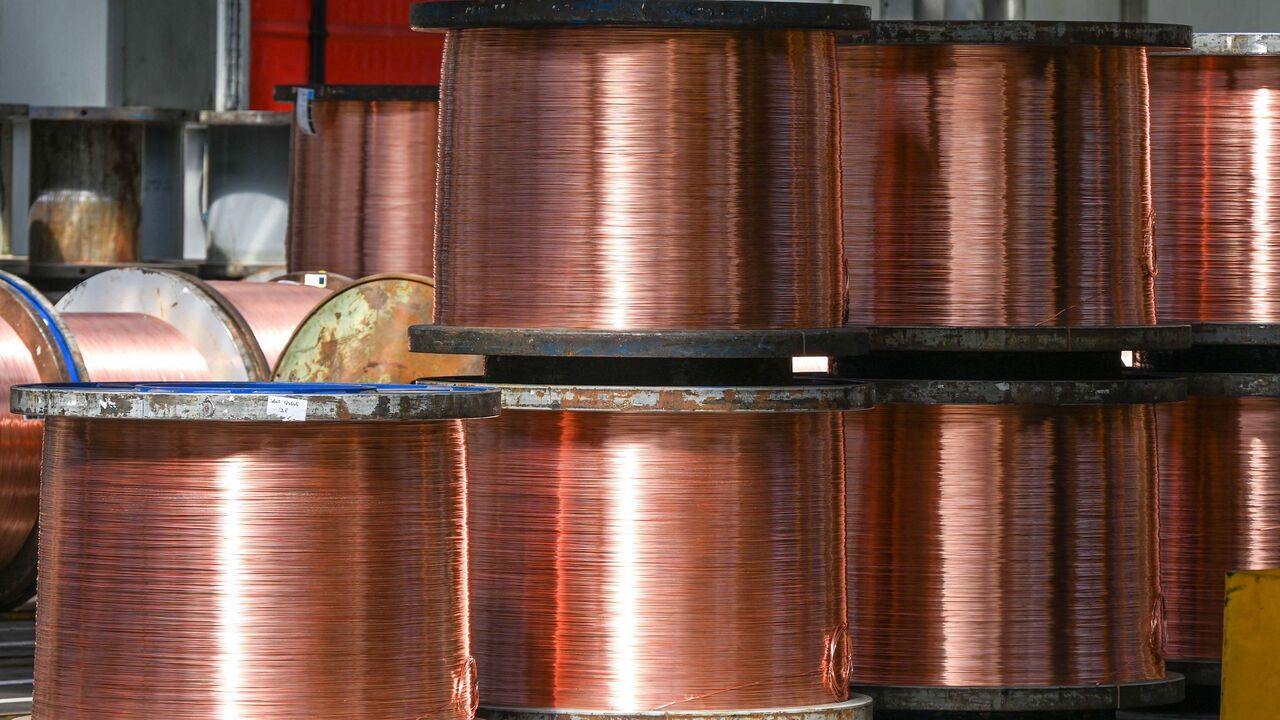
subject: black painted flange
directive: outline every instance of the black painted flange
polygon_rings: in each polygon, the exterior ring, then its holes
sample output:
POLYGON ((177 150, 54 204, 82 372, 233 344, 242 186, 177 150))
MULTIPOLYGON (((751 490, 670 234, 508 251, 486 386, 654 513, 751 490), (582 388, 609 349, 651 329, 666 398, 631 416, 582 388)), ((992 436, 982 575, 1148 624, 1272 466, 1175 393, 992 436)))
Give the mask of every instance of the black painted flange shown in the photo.
POLYGON ((1192 27, 1185 25, 1142 23, 1046 21, 881 21, 872 23, 869 32, 849 34, 840 38, 841 43, 898 45, 905 44, 996 44, 1058 46, 1081 45, 1123 46, 1139 46, 1163 48, 1190 48, 1192 44, 1192 27))
POLYGON ((767 2, 732 0, 665 0, 658 2, 646 0, 461 0, 449 2, 422 2, 412 5, 410 16, 412 29, 421 31, 468 28, 604 27, 617 26, 715 29, 786 29, 865 30, 869 24, 869 7, 857 5, 796 2, 767 2))
POLYGON ((308 89, 314 91, 314 100, 322 102, 331 101, 348 101, 363 102, 386 101, 438 101, 440 97, 438 85, 281 85, 274 88, 273 99, 279 102, 294 102, 297 89, 308 89))

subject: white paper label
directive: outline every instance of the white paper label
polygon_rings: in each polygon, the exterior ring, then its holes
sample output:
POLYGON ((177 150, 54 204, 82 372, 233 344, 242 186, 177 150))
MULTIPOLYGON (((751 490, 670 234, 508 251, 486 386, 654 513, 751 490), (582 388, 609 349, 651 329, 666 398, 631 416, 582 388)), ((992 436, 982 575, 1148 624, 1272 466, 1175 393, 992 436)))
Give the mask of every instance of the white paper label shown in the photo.
POLYGON ((267 416, 287 421, 305 421, 307 412, 307 401, 301 398, 279 397, 274 396, 267 399, 267 416))
POLYGON ((301 132, 307 135, 316 135, 317 131, 312 112, 312 107, 315 94, 314 88, 297 88, 295 99, 295 117, 297 125, 301 132))

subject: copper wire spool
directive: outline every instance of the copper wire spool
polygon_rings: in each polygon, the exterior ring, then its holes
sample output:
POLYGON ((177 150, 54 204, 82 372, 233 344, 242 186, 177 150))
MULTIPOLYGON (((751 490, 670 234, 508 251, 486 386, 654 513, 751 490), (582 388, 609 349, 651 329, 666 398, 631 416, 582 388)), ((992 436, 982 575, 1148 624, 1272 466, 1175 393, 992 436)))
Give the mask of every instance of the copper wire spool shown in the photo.
POLYGON ((462 326, 615 329, 802 328, 840 326, 844 314, 833 35, 829 32, 769 29, 598 27, 452 30, 446 36, 437 218, 438 323, 462 326))
MULTIPOLYGON (((471 720, 475 705, 475 666, 468 649, 466 573, 466 486, 461 422, 454 420, 371 421, 366 413, 347 421, 272 422, 270 399, 265 417, 231 422, 51 416, 46 419, 34 719, 142 717, 200 720, 217 717, 471 720)), ((232 396, 212 412, 223 418, 243 396, 232 396)), ((298 403, 315 404, 309 389, 298 403)))
POLYGON ((852 674, 854 684, 959 687, 1085 686, 1153 680, 1164 677, 1162 602, 1159 583, 1155 415, 1152 406, 890 405, 847 418, 849 628, 856 641, 852 674))
POLYGON ((497 421, 467 427, 472 624, 476 658, 484 683, 481 696, 486 707, 559 708, 624 712, 715 710, 821 705, 846 700, 849 644, 844 623, 843 528, 843 456, 838 413, 648 413, 525 411, 507 409, 497 421))
POLYGON ((438 103, 435 99, 417 99, 423 89, 401 101, 392 87, 377 100, 365 95, 353 100, 316 99, 312 107, 316 134, 293 131, 289 226, 287 238, 287 261, 290 271, 320 269, 356 278, 381 273, 412 273, 433 276, 435 208, 432 200, 436 183, 438 103))
POLYGON ((209 281, 208 284, 218 291, 238 310, 250 327, 264 355, 269 367, 274 368, 294 332, 311 311, 333 293, 328 289, 293 283, 265 283, 222 281, 209 281))
POLYGON ((1220 660, 1222 652, 1223 599, 1226 572, 1280 567, 1280 474, 1276 473, 1280 438, 1280 399, 1267 397, 1193 397, 1186 402, 1161 408, 1159 416, 1160 443, 1162 583, 1168 606, 1168 657, 1181 660, 1220 660))
POLYGON ((1157 282, 1161 319, 1183 322, 1280 322, 1280 298, 1274 290, 1280 283, 1280 56, 1151 55, 1151 140, 1159 267, 1157 282))
MULTIPOLYGON (((25 342, 8 322, 0 322, 0 478, 4 478, 0 485, 0 567, 8 567, 14 562, 33 533, 38 506, 42 422, 9 413, 9 388, 15 385, 42 382, 41 375, 25 342)), ((29 589, 5 587, 3 605, 17 604, 29 597, 29 589)))
POLYGON ((1088 45, 936 44, 914 45, 842 44, 838 49, 841 88, 844 234, 851 324, 962 325, 1136 325, 1156 322, 1146 50, 1142 47, 1088 45))
POLYGON ((87 372, 87 378, 100 382, 125 381, 142 379, 176 381, 213 380, 206 361, 186 337, 171 325, 157 318, 137 313, 66 313, 61 318, 71 331, 87 372))

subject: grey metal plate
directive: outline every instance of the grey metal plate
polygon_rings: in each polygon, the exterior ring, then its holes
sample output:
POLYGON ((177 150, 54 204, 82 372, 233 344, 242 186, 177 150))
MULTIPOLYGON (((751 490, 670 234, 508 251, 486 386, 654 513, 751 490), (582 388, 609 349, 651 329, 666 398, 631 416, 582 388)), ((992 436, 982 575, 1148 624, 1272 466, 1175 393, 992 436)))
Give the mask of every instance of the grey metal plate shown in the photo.
POLYGON ((314 101, 345 101, 364 102, 387 101, 436 101, 440 99, 439 87, 435 85, 402 85, 283 85, 274 87, 273 98, 279 102, 291 102, 295 101, 296 89, 303 88, 314 91, 314 101))
POLYGON ((267 126, 282 126, 290 124, 293 119, 292 113, 272 111, 223 111, 201 110, 195 120, 198 124, 210 125, 267 126))
POLYGON ((712 386, 586 386, 515 384, 501 384, 445 378, 430 381, 469 387, 492 387, 502 391, 502 407, 507 410, 570 411, 576 412, 761 413, 840 412, 869 408, 875 403, 875 390, 871 383, 831 380, 822 380, 785 386, 764 387, 712 386))
POLYGON ((138 106, 87 107, 65 106, 30 106, 27 111, 27 117, 33 120, 77 120, 107 122, 159 122, 178 123, 192 119, 197 114, 192 111, 138 106))
POLYGON ((492 708, 481 706, 477 712, 477 718, 484 720, 872 720, 872 703, 869 697, 855 695, 844 703, 797 708, 734 710, 715 711, 711 710, 692 711, 662 710, 624 713, 615 711, 530 709, 492 708))
POLYGON ((342 385, 305 385, 265 383, 100 383, 76 384, 23 385, 12 388, 11 411, 30 417, 63 417, 134 420, 290 422, 313 421, 405 421, 493 417, 500 411, 500 393, 482 387, 342 385))
POLYGON ((1049 46, 1082 45, 1136 46, 1188 48, 1192 45, 1192 27, 1184 25, 1140 23, 1040 21, 880 21, 872 22, 870 33, 842 36, 840 40, 851 44, 1023 44, 1049 46))
POLYGON ((907 711, 1005 712, 1023 712, 1116 709, 1164 705, 1179 702, 1184 696, 1184 682, 1181 675, 1170 673, 1163 680, 1116 685, 998 688, 853 685, 853 691, 870 696, 878 710, 907 711))
POLYGON ((758 2, 735 0, 694 1, 690 0, 548 0, 465 0, 456 2, 422 2, 411 5, 410 22, 414 30, 491 27, 635 26, 691 28, 743 28, 850 29, 866 28, 870 15, 868 6, 803 2, 758 2))
POLYGON ((1253 56, 1280 55, 1280 33, 1194 33, 1192 48, 1188 51, 1161 53, 1156 56, 1185 56, 1189 55, 1206 56, 1253 56))
POLYGON ((689 359, 758 358, 784 358, 814 356, 858 356, 868 352, 867 332, 861 328, 838 328, 702 331, 617 331, 459 327, 416 325, 409 328, 410 348, 415 352, 501 356, 648 358, 689 359))
POLYGON ((1189 395, 1197 396, 1248 397, 1280 397, 1280 374, 1270 373, 1195 373, 1187 375, 1189 395))
POLYGON ((1105 352, 1131 350, 1172 350, 1189 348, 1192 342, 1191 325, 1169 325, 1145 326, 1079 327, 1021 326, 1014 327, 982 326, 867 326, 872 351, 961 351, 984 352, 1105 352))
POLYGON ((1192 325, 1193 344, 1197 346, 1280 346, 1280 324, 1248 323, 1200 323, 1192 325))
POLYGON ((1179 377, 1136 377, 1120 380, 1071 380, 1067 381, 1027 380, 875 380, 877 401, 881 404, 993 404, 1060 405, 1136 404, 1178 402, 1187 398, 1187 380, 1179 377))

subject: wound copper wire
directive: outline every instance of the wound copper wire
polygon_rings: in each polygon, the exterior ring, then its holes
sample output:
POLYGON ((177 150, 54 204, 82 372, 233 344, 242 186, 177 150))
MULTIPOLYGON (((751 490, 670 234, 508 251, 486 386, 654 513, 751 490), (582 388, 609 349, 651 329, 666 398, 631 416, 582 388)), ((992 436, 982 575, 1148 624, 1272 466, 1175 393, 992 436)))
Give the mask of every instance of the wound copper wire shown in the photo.
POLYGON ((847 700, 849 645, 844 623, 843 524, 843 458, 838 414, 630 414, 587 412, 506 411, 495 421, 468 425, 472 632, 479 671, 486 678, 481 697, 489 707, 591 709, 623 712, 809 706, 847 700))
POLYGON ((1280 57, 1171 56, 1151 55, 1152 158, 1157 212, 1156 235, 1159 252, 1158 290, 1161 319, 1182 322, 1280 322, 1280 154, 1280 57))
POLYGON ((411 273, 433 276, 438 102, 415 99, 411 101, 317 101, 312 106, 316 135, 294 132, 287 256, 288 270, 323 270, 356 278, 382 273, 411 273))
POLYGON ((1154 411, 1150 406, 889 406, 847 417, 849 626, 855 641, 853 684, 951 686, 1072 686, 1134 682, 1164 677, 1162 601, 1159 592, 1157 482, 1154 411))
POLYGON ((226 298, 242 315, 252 331, 267 361, 269 367, 274 369, 282 352, 297 328, 312 310, 331 295, 331 290, 295 283, 269 283, 218 281, 208 281, 210 285, 226 298))
POLYGON ((1086 325, 1155 323, 1151 182, 1148 152, 1146 50, 1132 47, 935 44, 931 45, 841 45, 838 50, 841 89, 844 224, 850 324, 999 325, 1086 325))
POLYGON ((61 314, 61 318, 77 343, 89 379, 98 382, 149 380, 187 381, 214 380, 204 357, 186 336, 173 326, 155 317, 139 313, 99 313, 78 312, 61 314))
POLYGON ((206 720, 213 718, 395 720, 469 720, 473 715, 475 684, 467 637, 465 469, 460 425, 457 421, 414 423, 210 423, 52 418, 47 420, 41 514, 39 598, 34 716, 37 720, 124 717, 206 720))
POLYGON ((1168 606, 1168 657, 1183 660, 1219 660, 1222 654, 1224 588, 1227 571, 1280 568, 1280 399, 1259 397, 1192 397, 1186 402, 1160 408, 1160 432, 1162 583, 1168 606))
POLYGON ((681 329, 823 327, 843 324, 838 154, 832 33, 778 30, 732 31, 636 28, 584 29, 467 29, 447 33, 443 74, 437 248, 437 322, 450 325, 616 329, 681 329))
POLYGON ((15 385, 41 382, 41 377, 32 357, 32 353, 12 326, 0 320, 0 476, 4 481, 0 485, 0 567, 7 567, 13 561, 31 533, 35 522, 38 504, 42 421, 27 419, 9 412, 9 388, 15 385))

